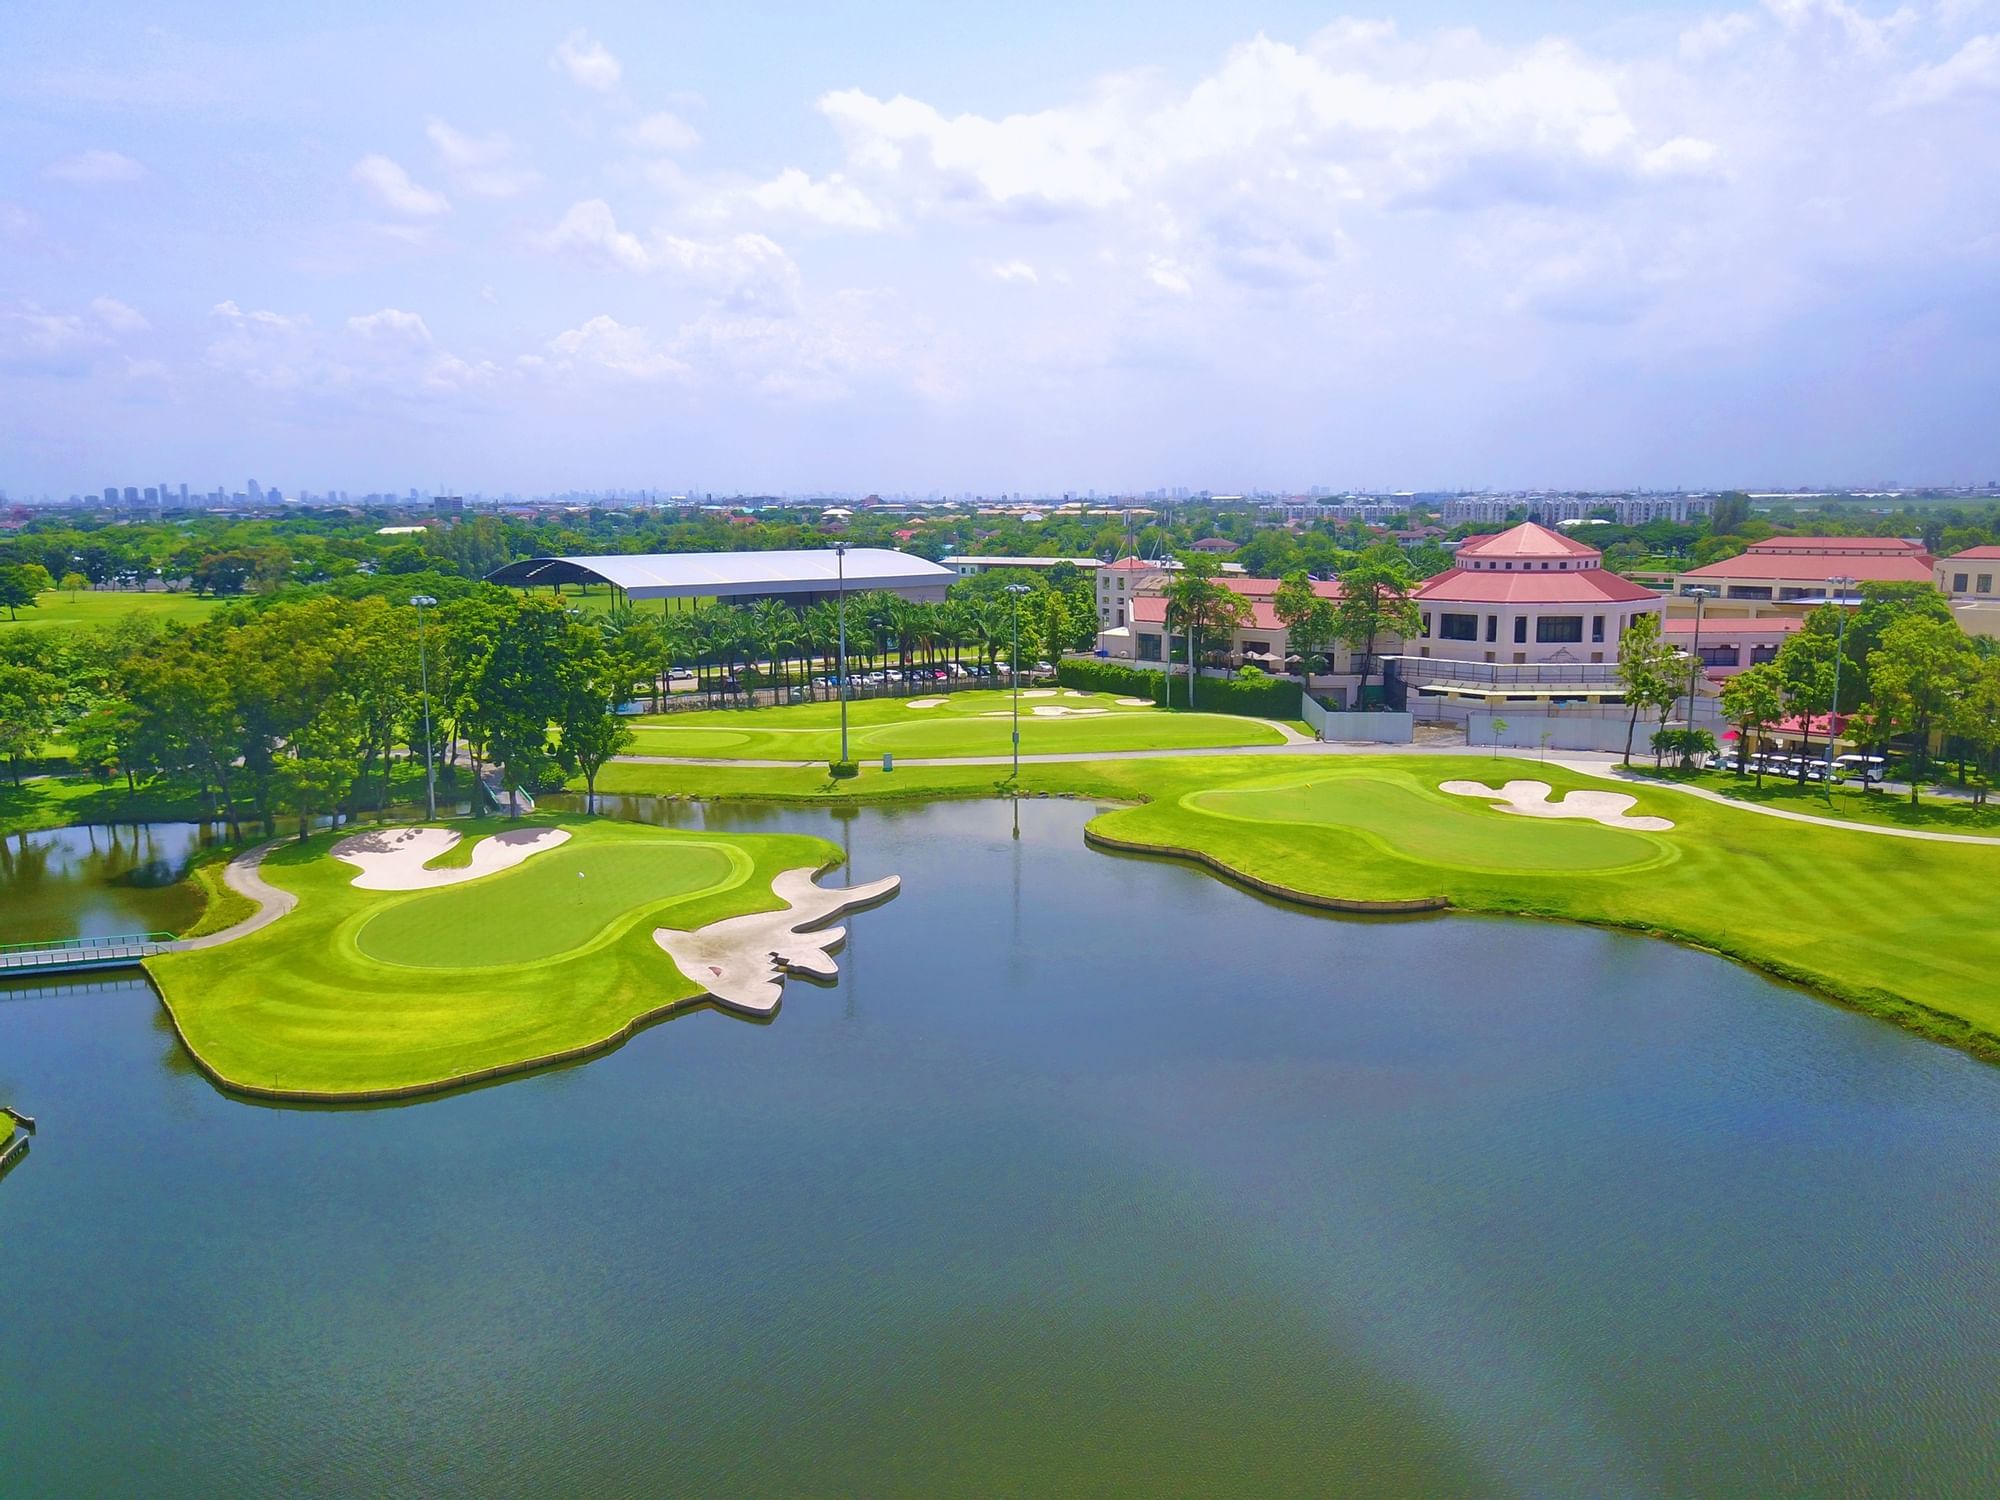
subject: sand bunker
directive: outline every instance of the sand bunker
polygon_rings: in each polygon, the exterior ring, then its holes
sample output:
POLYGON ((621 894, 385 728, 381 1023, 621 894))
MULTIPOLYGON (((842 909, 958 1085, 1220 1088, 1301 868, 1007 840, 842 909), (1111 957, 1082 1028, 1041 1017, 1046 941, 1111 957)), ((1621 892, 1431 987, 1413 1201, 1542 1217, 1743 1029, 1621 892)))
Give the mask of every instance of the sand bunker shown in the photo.
POLYGON ((1645 831, 1667 831, 1675 826, 1671 820, 1647 815, 1629 816, 1627 810, 1636 804, 1637 798, 1626 794, 1589 790, 1572 790, 1559 801, 1550 801, 1551 785, 1537 780, 1511 780, 1498 790, 1479 782, 1455 780, 1442 783, 1440 789, 1448 794, 1481 798, 1503 804, 1498 810, 1532 817, 1591 820, 1608 827, 1645 831))
POLYGON ((844 928, 804 931, 842 912, 887 898, 900 887, 900 877, 890 876, 843 890, 818 887, 811 868, 783 871, 773 879, 772 891, 787 904, 785 909, 730 918, 692 931, 655 929, 654 941, 671 956, 681 972, 724 1006, 757 1015, 771 1015, 780 1003, 783 976, 789 972, 830 979, 838 970, 830 951, 844 939, 844 928))
POLYGON ((484 838, 473 847, 468 866, 426 870, 425 864, 456 845, 461 836, 457 830, 425 827, 377 830, 348 837, 333 847, 332 856, 356 866, 361 872, 351 881, 355 887, 369 890, 408 891, 458 884, 516 866, 534 854, 558 846, 571 837, 566 829, 539 827, 510 830, 484 838))
POLYGON ((1130 697, 1122 697, 1115 700, 1116 705, 1124 707, 1153 707, 1153 700, 1130 697))
POLYGON ((1029 689, 1022 691, 1021 696, 1030 699, 1049 698, 1058 696, 1058 689, 1029 689))
POLYGON ((912 709, 932 709, 945 706, 947 700, 943 698, 932 697, 909 700, 906 706, 912 709))
POLYGON ((1030 711, 1034 716, 1056 718, 1101 715, 1109 711, 1099 707, 1080 708, 1065 706, 1044 706, 1036 706, 1030 711))

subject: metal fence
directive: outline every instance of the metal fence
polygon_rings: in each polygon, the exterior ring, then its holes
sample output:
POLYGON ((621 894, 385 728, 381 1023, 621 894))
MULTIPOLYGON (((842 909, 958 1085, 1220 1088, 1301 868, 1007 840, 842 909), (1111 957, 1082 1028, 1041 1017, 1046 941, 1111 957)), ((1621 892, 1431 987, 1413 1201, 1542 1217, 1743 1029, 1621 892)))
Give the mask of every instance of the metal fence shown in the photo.
POLYGON ((87 967, 131 962, 166 950, 177 941, 175 934, 160 932, 102 937, 75 938, 0 945, 0 973, 87 967))

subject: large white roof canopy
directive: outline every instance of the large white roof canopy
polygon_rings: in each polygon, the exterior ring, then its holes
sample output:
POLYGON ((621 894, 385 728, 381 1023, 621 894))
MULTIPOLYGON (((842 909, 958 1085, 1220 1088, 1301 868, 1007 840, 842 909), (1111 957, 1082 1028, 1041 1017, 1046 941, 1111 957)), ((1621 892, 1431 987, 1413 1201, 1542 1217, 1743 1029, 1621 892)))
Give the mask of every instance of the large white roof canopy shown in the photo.
POLYGON ((514 561, 488 575, 488 581, 517 587, 609 582, 635 601, 659 598, 724 598, 746 596, 822 595, 834 592, 843 573, 847 590, 938 591, 957 579, 953 571, 907 553, 882 548, 848 548, 842 560, 833 549, 543 557, 514 561))

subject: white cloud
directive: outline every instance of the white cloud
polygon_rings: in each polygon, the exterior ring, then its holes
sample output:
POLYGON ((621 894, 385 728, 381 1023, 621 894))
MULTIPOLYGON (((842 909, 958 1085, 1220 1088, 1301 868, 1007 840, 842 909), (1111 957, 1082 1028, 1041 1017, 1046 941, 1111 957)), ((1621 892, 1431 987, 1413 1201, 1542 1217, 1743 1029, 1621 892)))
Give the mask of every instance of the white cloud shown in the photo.
POLYGON ((545 249, 579 254, 600 264, 635 272, 663 273, 726 307, 780 316, 796 307, 802 280, 797 267, 783 248, 762 234, 740 233, 710 242, 657 232, 649 240, 619 227, 612 209, 602 200, 590 199, 573 205, 560 223, 540 240, 545 249))
POLYGON ((1679 39, 1678 49, 1681 59, 1693 63, 1699 63, 1729 51, 1747 38, 1756 29, 1757 19, 1752 13, 1737 11, 1708 16, 1682 32, 1679 39))
POLYGON ((1968 39, 1953 55, 1938 64, 1915 67, 1896 80, 1887 100, 1892 107, 1909 107, 1941 103, 1967 94, 2000 94, 2000 34, 1985 34, 1968 39))
POLYGON ((570 33, 557 47, 551 59, 551 65, 565 72, 577 85, 596 92, 609 93, 618 87, 622 74, 621 65, 617 57, 583 30, 579 29, 570 33))
POLYGON ((741 190, 735 196, 741 201, 767 213, 791 216, 836 228, 858 230, 882 229, 889 222, 879 208, 867 195, 838 173, 817 181, 798 168, 786 168, 772 179, 741 190))
POLYGON ((1715 162, 1718 152, 1714 142, 1683 136, 1674 138, 1641 154, 1640 169, 1649 176, 1691 175, 1703 172, 1715 162))
POLYGON ((656 346, 644 329, 625 325, 607 315, 597 315, 576 328, 558 334, 547 342, 554 364, 563 371, 582 369, 598 371, 622 378, 641 381, 685 378, 689 372, 685 364, 656 346))
POLYGON ((988 263, 985 268, 987 274, 999 281, 1029 284, 1037 284, 1040 278, 1036 268, 1025 260, 1015 259, 1002 262, 988 263))
POLYGON ((506 198, 515 196, 541 182, 540 173, 513 162, 514 148, 506 134, 497 132, 481 137, 466 135, 436 117, 427 122, 426 131, 454 185, 463 192, 482 197, 506 198))
POLYGON ((121 334, 145 331, 152 326, 144 316, 129 306, 113 298, 101 296, 91 302, 92 312, 101 325, 114 334, 121 334))
POLYGON ((442 194, 415 183, 400 164, 382 154, 370 154, 358 160, 350 170, 350 178, 367 189, 386 207, 395 212, 415 217, 433 217, 447 212, 451 204, 442 194))
POLYGON ((137 181, 145 174, 141 166, 131 158, 114 150, 91 149, 61 159, 47 166, 44 175, 53 180, 92 186, 112 185, 137 181))
POLYGON ((641 118, 622 131, 623 140, 636 150, 652 153, 673 153, 690 150, 701 142, 700 133, 673 112, 659 111, 641 118))
POLYGON ((1172 260, 1160 257, 1151 257, 1146 267, 1145 278, 1152 286, 1178 296, 1189 296, 1192 292, 1192 284, 1186 269, 1172 260))

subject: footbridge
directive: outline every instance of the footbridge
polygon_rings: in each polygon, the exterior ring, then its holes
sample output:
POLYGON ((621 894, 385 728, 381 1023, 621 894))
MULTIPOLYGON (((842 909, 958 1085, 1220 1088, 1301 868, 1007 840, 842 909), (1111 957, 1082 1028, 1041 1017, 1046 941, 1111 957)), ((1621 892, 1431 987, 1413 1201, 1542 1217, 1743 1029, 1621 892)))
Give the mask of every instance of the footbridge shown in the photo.
POLYGON ((153 932, 99 937, 74 938, 0 945, 0 978, 23 977, 133 966, 148 956, 172 950, 179 941, 173 933, 153 932))

